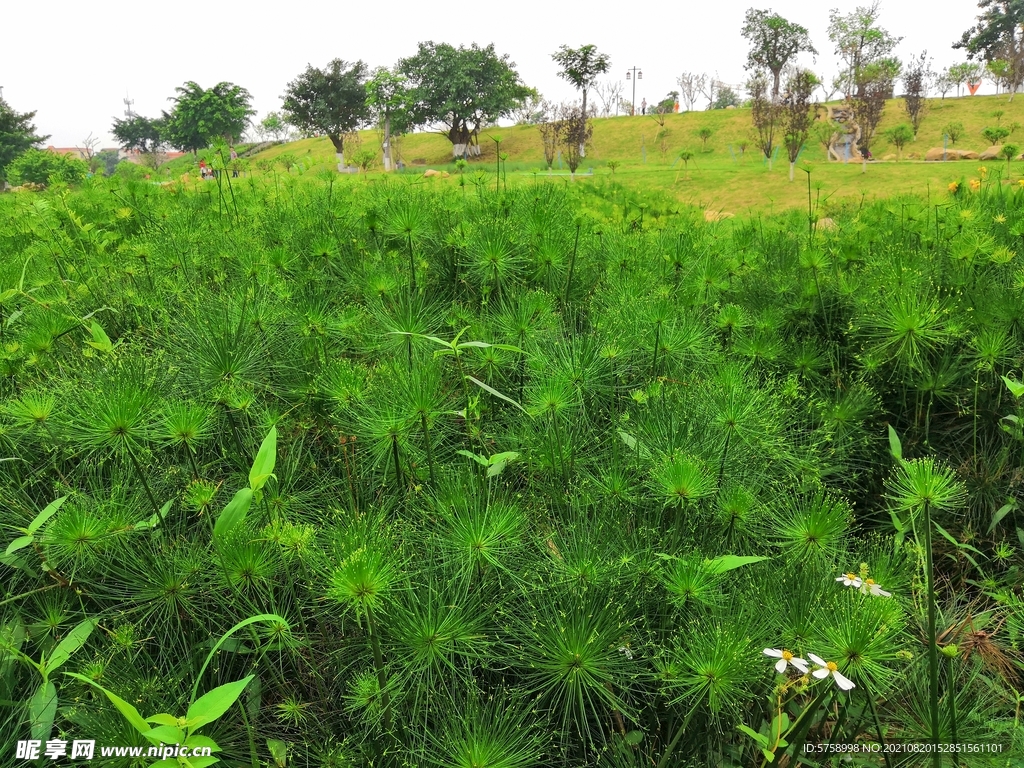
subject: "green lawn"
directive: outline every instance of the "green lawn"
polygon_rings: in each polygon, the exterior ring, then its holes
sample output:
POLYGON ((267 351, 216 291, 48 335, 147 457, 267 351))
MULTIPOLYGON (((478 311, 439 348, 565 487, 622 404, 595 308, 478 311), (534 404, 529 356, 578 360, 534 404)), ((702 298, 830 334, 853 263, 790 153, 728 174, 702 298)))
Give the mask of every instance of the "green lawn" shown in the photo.
MULTIPOLYGON (((784 209, 807 204, 806 175, 798 170, 793 184, 788 181, 788 165, 781 149, 771 172, 751 140, 750 111, 740 109, 667 115, 663 127, 651 116, 607 118, 594 120, 594 138, 576 183, 589 183, 613 176, 607 161, 617 161, 613 179, 627 187, 665 193, 680 202, 727 213, 784 209), (687 172, 676 159, 683 148, 696 152, 687 172), (715 131, 704 150, 696 131, 707 125, 715 131)), ((903 161, 897 163, 894 149, 881 138, 875 140, 873 153, 876 158, 863 174, 861 165, 827 162, 823 147, 809 142, 801 156, 801 165, 811 169, 812 197, 825 203, 870 200, 905 193, 935 194, 944 192, 951 181, 979 176, 982 163, 969 161, 938 163, 920 161, 929 148, 943 146, 944 127, 953 120, 964 124, 965 135, 955 146, 980 151, 988 145, 980 133, 988 125, 1024 123, 1024 100, 1008 101, 1004 95, 931 99, 917 139, 903 149, 903 161)), ((534 125, 487 129, 481 134, 482 158, 471 163, 468 173, 495 171, 495 138, 501 138, 501 151, 508 155, 505 168, 509 183, 531 182, 545 173, 541 137, 534 125)), ((433 184, 458 184, 447 139, 437 134, 419 133, 403 138, 400 151, 410 173, 431 167, 452 172, 452 178, 433 180, 433 184)), ((277 159, 286 168, 301 162, 303 168, 334 163, 333 147, 325 137, 277 145, 252 158, 253 168, 277 159)), ((879 134, 907 119, 901 98, 890 101, 878 130, 879 134)), ((375 131, 361 131, 358 148, 379 149, 379 138, 375 131)), ((1005 162, 985 163, 990 173, 1008 175, 1005 162)), ((1024 166, 1016 162, 1008 171, 1012 181, 1024 176, 1024 166)), ((1008 141, 1024 145, 1024 129, 1017 129, 1008 141)), ((552 182, 564 176, 551 174, 552 182)))

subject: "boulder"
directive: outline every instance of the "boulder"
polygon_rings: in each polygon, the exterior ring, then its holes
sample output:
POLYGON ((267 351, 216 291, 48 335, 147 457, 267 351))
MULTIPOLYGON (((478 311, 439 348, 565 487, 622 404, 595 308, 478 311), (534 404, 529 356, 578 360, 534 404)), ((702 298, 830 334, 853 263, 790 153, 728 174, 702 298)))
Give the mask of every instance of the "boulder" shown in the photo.
POLYGON ((883 156, 882 160, 885 161, 893 161, 897 160, 897 155, 893 153, 890 153, 883 156))
POLYGON ((817 221, 817 229, 824 231, 835 230, 839 228, 833 219, 829 217, 823 217, 817 221))
POLYGON ((449 177, 449 173, 440 171, 433 169, 427 169, 422 176, 427 177, 434 177, 445 178, 449 177))
POLYGON ((981 160, 992 160, 999 159, 1002 147, 1000 145, 992 146, 980 153, 979 158, 981 160))
POLYGON ((942 161, 945 155, 945 160, 975 160, 979 159, 979 154, 975 151, 952 148, 933 148, 928 150, 925 156, 925 161, 942 161))
POLYGON ((734 217, 733 213, 718 211, 705 210, 703 215, 705 222, 717 222, 734 217))

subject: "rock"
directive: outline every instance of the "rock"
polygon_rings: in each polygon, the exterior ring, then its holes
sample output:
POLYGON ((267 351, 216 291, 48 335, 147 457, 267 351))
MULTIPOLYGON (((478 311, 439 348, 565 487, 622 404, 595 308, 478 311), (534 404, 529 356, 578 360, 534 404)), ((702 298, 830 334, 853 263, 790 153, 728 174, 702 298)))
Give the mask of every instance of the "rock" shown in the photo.
POLYGON ((892 161, 897 160, 897 155, 892 153, 890 153, 883 156, 882 160, 885 161, 892 161))
POLYGON ((430 177, 449 178, 449 173, 440 171, 434 169, 429 169, 424 172, 423 177, 430 177))
POLYGON ((996 145, 990 147, 979 154, 979 160, 992 160, 999 159, 1002 147, 1000 145, 996 145))
POLYGON ((829 231, 838 229, 837 225, 833 219, 829 217, 825 217, 818 220, 817 225, 817 229, 824 231, 829 231))
POLYGON ((734 217, 733 213, 718 211, 705 210, 703 215, 705 222, 717 222, 734 217))
POLYGON ((728 105, 724 108, 727 110, 735 110, 737 107, 734 105, 728 105))
POLYGON ((979 159, 978 153, 970 150, 964 150, 952 148, 942 149, 944 148, 933 148, 928 150, 925 156, 925 161, 942 161, 945 153, 946 160, 975 160, 979 159))

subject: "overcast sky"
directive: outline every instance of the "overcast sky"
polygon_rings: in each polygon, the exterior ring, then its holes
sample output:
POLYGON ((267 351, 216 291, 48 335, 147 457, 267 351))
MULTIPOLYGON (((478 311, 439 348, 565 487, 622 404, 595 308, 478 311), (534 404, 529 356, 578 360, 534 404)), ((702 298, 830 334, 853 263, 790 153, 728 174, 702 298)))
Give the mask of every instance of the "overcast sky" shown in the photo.
MULTIPOLYGON (((725 83, 743 83, 747 46, 739 31, 747 7, 769 8, 808 28, 819 55, 815 63, 806 54, 800 62, 831 78, 839 69, 826 34, 829 8, 834 4, 844 13, 852 11, 857 3, 778 0, 771 4, 748 0, 618 2, 586 3, 521 0, 510 2, 437 3, 405 0, 362 3, 310 0, 293 3, 225 3, 220 0, 180 0, 173 4, 110 0, 87 6, 68 0, 50 0, 41 4, 5 2, 0 49, 0 87, 4 98, 18 111, 36 110, 36 127, 56 146, 76 146, 91 132, 109 147, 112 118, 123 116, 126 93, 133 100, 135 113, 157 117, 176 87, 191 79, 206 87, 228 80, 249 89, 259 116, 279 108, 284 86, 310 63, 320 67, 334 57, 388 66, 415 52, 417 42, 429 40, 454 44, 494 43, 498 52, 509 54, 526 84, 538 88, 546 98, 567 99, 575 94, 570 86, 556 77, 557 68, 549 55, 560 46, 593 43, 612 58, 611 78, 625 81, 625 69, 638 65, 643 71, 635 96, 653 102, 675 88, 675 80, 683 70, 714 73, 725 83)), ((930 3, 883 0, 881 25, 903 39, 897 51, 903 60, 926 48, 939 69, 964 58, 950 44, 974 23, 978 6, 969 0, 934 0, 930 3)), ((987 83, 980 92, 993 92, 987 83)))

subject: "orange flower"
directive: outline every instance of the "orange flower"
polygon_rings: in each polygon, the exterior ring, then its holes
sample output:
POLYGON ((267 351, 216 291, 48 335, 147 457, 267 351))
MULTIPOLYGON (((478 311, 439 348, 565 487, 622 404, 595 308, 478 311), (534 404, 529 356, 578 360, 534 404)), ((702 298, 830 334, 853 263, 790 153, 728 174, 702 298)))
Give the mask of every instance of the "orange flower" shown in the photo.
POLYGON ((972 190, 975 191, 979 190, 981 186, 981 181, 977 179, 971 179, 969 183, 972 190))
MULTIPOLYGON (((959 183, 954 181, 948 185, 948 191, 951 193, 956 193, 959 189, 959 183)), ((1024 186, 1024 179, 1022 179, 1022 186, 1024 186)))

